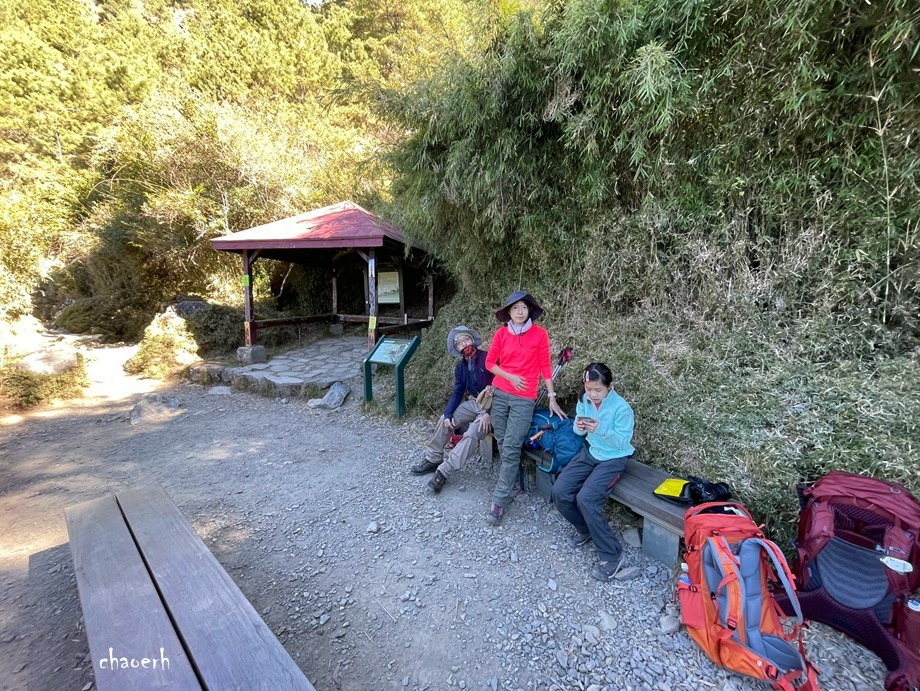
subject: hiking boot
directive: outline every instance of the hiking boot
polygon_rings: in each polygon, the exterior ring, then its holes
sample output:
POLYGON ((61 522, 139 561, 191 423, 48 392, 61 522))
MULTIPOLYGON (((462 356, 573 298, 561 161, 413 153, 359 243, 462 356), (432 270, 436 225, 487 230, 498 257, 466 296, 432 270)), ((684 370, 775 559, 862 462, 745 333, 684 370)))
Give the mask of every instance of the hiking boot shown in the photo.
POLYGON ((410 467, 410 473, 417 475, 424 475, 436 471, 439 465, 440 464, 423 459, 422 461, 410 467))
POLYGON ((585 534, 577 531, 566 538, 566 543, 573 549, 583 546, 591 540, 590 534, 585 534))
POLYGON ((495 527, 499 526, 502 521, 504 513, 504 508, 495 504, 491 504, 490 511, 487 515, 487 522, 490 526, 495 527))
POLYGON ((428 481, 428 486, 432 492, 436 494, 440 492, 444 485, 447 481, 447 477, 440 472, 440 470, 436 470, 432 478, 428 481))
POLYGON ((619 570, 623 559, 622 554, 616 559, 608 561, 600 561, 591 572, 591 576, 598 580, 605 582, 613 579, 619 570))

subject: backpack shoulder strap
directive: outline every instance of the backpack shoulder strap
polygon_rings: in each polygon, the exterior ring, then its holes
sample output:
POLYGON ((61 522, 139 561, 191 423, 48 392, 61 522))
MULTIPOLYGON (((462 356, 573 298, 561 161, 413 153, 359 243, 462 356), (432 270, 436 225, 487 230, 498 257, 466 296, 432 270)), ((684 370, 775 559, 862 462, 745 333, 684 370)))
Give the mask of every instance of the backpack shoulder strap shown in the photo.
POLYGON ((715 635, 719 638, 730 638, 738 631, 743 632, 743 626, 739 627, 742 622, 744 597, 742 581, 739 577, 739 559, 732 551, 725 537, 720 535, 708 538, 704 547, 703 566, 709 590, 715 594, 714 602, 719 624, 724 628, 715 635))
POLYGON ((781 551, 775 543, 767 539, 753 537, 746 539, 742 549, 742 568, 744 572, 752 568, 759 568, 759 556, 747 558, 745 553, 753 550, 762 551, 770 558, 777 576, 795 612, 796 622, 789 640, 796 637, 802 665, 802 670, 793 670, 773 681, 774 687, 786 691, 819 691, 817 680, 817 670, 808 659, 800 633, 803 623, 802 611, 793 584, 794 578, 781 551), (801 679, 802 675, 804 678, 797 687, 793 684, 793 680, 801 679))
POLYGON ((777 575, 795 612, 797 626, 801 626, 804 621, 801 609, 793 583, 794 578, 782 553, 774 542, 764 538, 749 538, 746 543, 756 544, 766 553, 772 562, 777 575))

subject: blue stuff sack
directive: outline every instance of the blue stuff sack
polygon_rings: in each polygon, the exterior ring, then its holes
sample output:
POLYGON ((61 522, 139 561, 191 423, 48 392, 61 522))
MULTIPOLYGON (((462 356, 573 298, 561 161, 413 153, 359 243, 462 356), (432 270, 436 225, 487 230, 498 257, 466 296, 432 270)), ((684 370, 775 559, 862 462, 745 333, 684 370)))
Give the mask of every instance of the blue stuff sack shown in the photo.
POLYGON ((569 418, 552 417, 548 409, 535 408, 531 425, 525 443, 532 448, 539 449, 545 452, 541 456, 541 460, 536 466, 539 470, 549 473, 557 473, 575 457, 581 449, 584 443, 584 437, 577 435, 574 430, 574 421, 569 418))

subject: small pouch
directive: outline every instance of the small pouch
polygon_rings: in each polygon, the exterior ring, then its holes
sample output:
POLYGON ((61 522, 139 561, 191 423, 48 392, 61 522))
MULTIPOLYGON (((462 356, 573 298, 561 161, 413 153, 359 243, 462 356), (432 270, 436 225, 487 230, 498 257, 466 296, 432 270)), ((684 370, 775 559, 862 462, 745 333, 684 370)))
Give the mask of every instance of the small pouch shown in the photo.
POLYGON ((920 601, 914 599, 906 600, 900 599, 894 603, 892 627, 898 638, 916 655, 920 656, 920 601))
POLYGON ((703 594, 698 588, 682 578, 677 583, 678 590, 677 590, 680 607, 681 622, 689 628, 702 629, 706 628, 706 620, 704 607, 703 594))
POLYGON ((493 393, 493 388, 491 385, 486 387, 480 392, 476 398, 477 405, 483 410, 490 410, 492 405, 493 393))

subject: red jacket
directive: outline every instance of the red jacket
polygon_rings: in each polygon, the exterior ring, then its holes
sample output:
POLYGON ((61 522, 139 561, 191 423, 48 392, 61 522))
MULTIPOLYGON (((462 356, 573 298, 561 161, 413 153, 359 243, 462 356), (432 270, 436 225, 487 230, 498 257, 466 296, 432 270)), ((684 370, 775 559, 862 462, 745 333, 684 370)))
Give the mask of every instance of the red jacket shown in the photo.
POLYGON ((486 361, 486 367, 490 369, 497 364, 508 373, 521 376, 525 379, 526 389, 518 392, 511 383, 503 377, 497 375, 492 382, 495 387, 510 394, 536 400, 540 374, 546 382, 552 379, 552 372, 549 337, 545 329, 533 323, 530 329, 521 335, 512 335, 506 326, 502 326, 495 332, 486 361))

